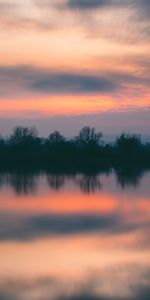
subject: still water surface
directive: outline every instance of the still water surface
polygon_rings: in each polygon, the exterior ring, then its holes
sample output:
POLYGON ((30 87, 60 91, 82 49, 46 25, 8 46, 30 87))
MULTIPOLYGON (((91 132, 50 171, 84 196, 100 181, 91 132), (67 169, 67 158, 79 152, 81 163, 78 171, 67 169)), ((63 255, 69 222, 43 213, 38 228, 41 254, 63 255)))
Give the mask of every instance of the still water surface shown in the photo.
POLYGON ((112 172, 108 174, 88 175, 79 174, 75 175, 27 174, 0 174, 0 300, 49 300, 76 299, 125 300, 132 299, 139 300, 150 299, 150 171, 142 174, 133 174, 129 176, 112 172))

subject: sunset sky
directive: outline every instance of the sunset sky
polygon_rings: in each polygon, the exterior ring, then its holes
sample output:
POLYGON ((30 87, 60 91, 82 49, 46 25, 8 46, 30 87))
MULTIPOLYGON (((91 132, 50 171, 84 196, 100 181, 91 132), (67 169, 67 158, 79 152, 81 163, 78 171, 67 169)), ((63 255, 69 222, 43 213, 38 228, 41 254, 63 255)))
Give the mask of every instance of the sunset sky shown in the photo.
POLYGON ((117 134, 124 130, 149 135, 150 115, 150 79, 149 75, 150 67, 150 0, 144 0, 10 0, 0 0, 0 133, 7 135, 14 126, 21 125, 36 126, 42 135, 46 135, 54 129, 58 129, 67 136, 72 136, 84 125, 94 126, 107 134, 117 134))

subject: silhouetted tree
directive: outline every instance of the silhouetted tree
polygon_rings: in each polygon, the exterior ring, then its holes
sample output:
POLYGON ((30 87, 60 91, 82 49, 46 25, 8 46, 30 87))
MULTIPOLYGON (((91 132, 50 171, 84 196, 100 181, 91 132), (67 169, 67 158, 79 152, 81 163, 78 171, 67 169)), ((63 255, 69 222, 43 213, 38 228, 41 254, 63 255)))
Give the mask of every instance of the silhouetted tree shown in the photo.
POLYGON ((63 135, 61 135, 59 131, 54 131, 54 132, 50 134, 47 140, 49 144, 50 143, 52 145, 57 145, 62 143, 65 142, 65 137, 64 139, 63 135))
POLYGON ((104 144, 102 141, 102 132, 96 132, 95 128, 86 126, 81 129, 78 135, 72 139, 66 139, 59 131, 55 131, 48 136, 48 138, 42 138, 37 136, 37 130, 33 127, 16 126, 9 138, 5 139, 0 136, 0 168, 11 167, 15 168, 26 167, 44 169, 56 171, 62 170, 63 171, 71 170, 76 171, 97 171, 103 168, 103 169, 130 165, 136 167, 136 165, 142 167, 150 167, 150 144, 142 144, 140 136, 133 134, 128 134, 124 133, 119 136, 114 144, 104 144))
POLYGON ((29 144, 34 141, 37 137, 37 132, 36 128, 32 127, 28 128, 28 127, 17 126, 19 127, 15 127, 11 136, 10 137, 10 143, 14 145, 25 144, 29 144))
POLYGON ((143 154, 142 156, 143 149, 143 145, 142 145, 140 136, 135 134, 130 134, 123 133, 121 136, 116 139, 116 144, 115 142, 117 159, 120 165, 120 163, 122 163, 130 165, 131 164, 142 164, 143 162, 143 154))
POLYGON ((3 146, 5 142, 4 138, 1 136, 1 133, 0 136, 0 146, 3 146))
POLYGON ((88 146, 95 145, 99 145, 100 141, 102 137, 102 133, 101 132, 97 132, 96 133, 95 128, 91 128, 87 126, 83 127, 79 133, 80 134, 76 137, 76 141, 80 143, 81 145, 88 146))
POLYGON ((130 150, 136 150, 140 148, 141 146, 141 137, 138 135, 134 134, 130 134, 122 133, 121 136, 117 137, 116 141, 116 145, 119 149, 119 150, 123 151, 130 150))

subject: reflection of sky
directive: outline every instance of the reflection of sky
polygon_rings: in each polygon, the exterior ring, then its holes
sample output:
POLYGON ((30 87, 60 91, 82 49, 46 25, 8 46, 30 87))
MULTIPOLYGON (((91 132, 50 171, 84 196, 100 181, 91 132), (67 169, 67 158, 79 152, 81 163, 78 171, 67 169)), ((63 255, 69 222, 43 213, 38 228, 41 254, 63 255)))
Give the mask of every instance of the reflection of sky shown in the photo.
POLYGON ((150 282, 150 245, 148 239, 150 231, 150 189, 149 185, 150 173, 145 173, 136 189, 132 186, 128 186, 123 189, 118 185, 115 174, 109 175, 99 175, 96 179, 99 184, 94 192, 88 193, 78 184, 83 179, 83 175, 65 177, 64 185, 58 190, 53 189, 54 183, 63 182, 62 178, 50 178, 41 175, 34 178, 36 187, 28 193, 17 194, 12 185, 12 180, 6 174, 7 180, 3 176, 0 192, 0 299, 35 300, 63 299, 64 295, 81 294, 81 299, 88 299, 86 293, 94 295, 100 295, 102 300, 111 298, 116 299, 146 299, 150 282))

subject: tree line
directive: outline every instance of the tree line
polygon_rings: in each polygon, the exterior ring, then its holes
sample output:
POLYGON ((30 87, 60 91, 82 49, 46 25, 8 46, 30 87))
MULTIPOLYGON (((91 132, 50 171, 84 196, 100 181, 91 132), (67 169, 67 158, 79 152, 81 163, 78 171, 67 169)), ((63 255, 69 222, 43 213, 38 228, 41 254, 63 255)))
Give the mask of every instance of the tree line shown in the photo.
POLYGON ((91 170, 103 168, 129 167, 132 166, 135 168, 142 167, 146 168, 150 166, 150 143, 143 143, 140 136, 135 134, 123 133, 119 136, 116 139, 113 143, 105 143, 103 140, 103 136, 102 132, 97 132, 94 128, 86 126, 81 129, 77 136, 71 138, 66 138, 58 131, 52 132, 47 138, 39 137, 36 128, 17 126, 7 138, 5 138, 0 135, 0 169, 25 167, 32 168, 69 170, 78 170, 87 169, 91 170))

